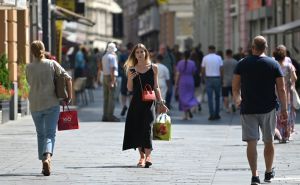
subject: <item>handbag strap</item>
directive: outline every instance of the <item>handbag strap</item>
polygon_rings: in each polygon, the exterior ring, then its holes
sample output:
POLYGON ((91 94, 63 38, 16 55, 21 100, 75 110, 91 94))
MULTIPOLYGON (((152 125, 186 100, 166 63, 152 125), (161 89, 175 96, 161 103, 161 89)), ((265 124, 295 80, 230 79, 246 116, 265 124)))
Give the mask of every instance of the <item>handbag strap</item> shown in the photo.
POLYGON ((142 82, 141 81, 140 74, 138 75, 139 77, 139 79, 141 91, 143 94, 142 82))

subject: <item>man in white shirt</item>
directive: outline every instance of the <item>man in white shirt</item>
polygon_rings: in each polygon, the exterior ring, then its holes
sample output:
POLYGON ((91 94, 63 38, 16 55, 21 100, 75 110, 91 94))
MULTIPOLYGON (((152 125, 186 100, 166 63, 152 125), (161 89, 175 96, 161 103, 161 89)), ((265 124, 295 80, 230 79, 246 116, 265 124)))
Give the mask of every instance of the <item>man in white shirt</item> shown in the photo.
POLYGON ((216 50, 215 46, 210 45, 208 49, 209 50, 209 54, 208 54, 203 58, 201 66, 202 67, 201 71, 202 75, 202 77, 205 77, 206 88, 208 99, 209 112, 210 116, 209 116, 208 120, 216 120, 221 118, 219 114, 220 110, 220 101, 221 81, 221 77, 223 76, 223 72, 222 65, 223 67, 223 62, 222 58, 218 55, 215 54, 215 50, 216 50), (215 101, 214 103, 213 100, 213 93, 215 96, 215 101), (215 102, 215 106, 214 105, 215 102))
POLYGON ((116 78, 118 75, 118 67, 117 56, 115 52, 117 51, 116 45, 113 43, 109 43, 107 47, 106 54, 102 57, 102 61, 103 81, 103 94, 104 98, 103 109, 103 114, 102 121, 115 122, 119 122, 120 120, 116 117, 113 115, 114 111, 114 103, 115 103, 114 99, 115 91, 117 83, 116 78))

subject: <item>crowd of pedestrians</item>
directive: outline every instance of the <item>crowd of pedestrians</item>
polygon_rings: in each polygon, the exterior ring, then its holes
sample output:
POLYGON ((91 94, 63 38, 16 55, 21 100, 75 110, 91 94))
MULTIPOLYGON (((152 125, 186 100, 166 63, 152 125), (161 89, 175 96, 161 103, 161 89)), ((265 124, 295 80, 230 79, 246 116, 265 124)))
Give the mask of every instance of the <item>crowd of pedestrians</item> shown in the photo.
MULTIPOLYGON (((274 139, 278 139, 280 143, 288 143, 295 130, 296 109, 293 105, 292 89, 297 89, 297 77, 299 66, 295 60, 290 58, 286 47, 282 45, 277 46, 272 53, 272 57, 266 56, 267 41, 264 37, 258 36, 253 39, 250 52, 245 54, 241 47, 236 55, 230 48, 225 51, 225 57, 217 51, 215 46, 210 45, 205 56, 201 50, 201 45, 181 52, 176 44, 172 50, 164 44, 160 44, 158 51, 147 49, 142 43, 136 44, 128 43, 125 48, 113 42, 108 43, 105 50, 101 55, 97 48, 89 52, 84 46, 80 47, 74 54, 74 64, 68 65, 63 59, 62 66, 52 60, 50 56, 46 53, 42 42, 38 41, 33 42, 31 46, 34 61, 27 66, 27 79, 31 87, 29 99, 33 119, 37 129, 39 158, 43 163, 43 175, 50 175, 50 163, 53 153, 55 138, 55 129, 59 113, 58 100, 54 95, 53 77, 53 65, 68 79, 68 87, 71 87, 71 75, 75 80, 83 77, 88 79, 87 87, 93 88, 97 85, 103 85, 103 105, 102 122, 119 122, 120 120, 114 113, 115 105, 119 99, 122 107, 121 116, 126 116, 123 146, 123 150, 132 149, 138 149, 139 153, 138 167, 148 167, 152 166, 151 153, 152 149, 151 134, 151 125, 155 119, 155 114, 166 113, 171 109, 178 109, 171 101, 177 101, 179 110, 183 112, 182 119, 187 121, 194 118, 196 112, 202 109, 201 102, 207 97, 209 113, 208 120, 212 121, 221 119, 220 112, 231 113, 239 110, 241 115, 242 135, 242 140, 247 142, 247 157, 252 174, 251 184, 261 184, 257 167, 257 143, 260 138, 260 128, 264 145, 265 171, 264 182, 270 182, 275 173, 273 168, 274 150, 274 139), (141 92, 147 83, 156 95, 156 101, 143 101, 141 92), (73 72, 70 76, 66 71, 73 66, 73 72), (40 73, 46 71, 48 76, 40 73), (41 97, 38 93, 44 93, 41 97), (43 75, 43 78, 36 78, 43 75)), ((68 88, 69 101, 72 97, 72 89, 68 88)))

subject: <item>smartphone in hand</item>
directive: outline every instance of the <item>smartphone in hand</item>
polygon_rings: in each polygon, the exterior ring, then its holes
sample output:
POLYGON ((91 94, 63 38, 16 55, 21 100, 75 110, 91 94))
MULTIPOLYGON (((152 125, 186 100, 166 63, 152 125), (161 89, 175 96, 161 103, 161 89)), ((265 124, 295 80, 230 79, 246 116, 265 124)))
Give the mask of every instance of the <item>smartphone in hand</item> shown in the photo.
POLYGON ((130 68, 129 71, 133 73, 137 71, 133 68, 130 68))

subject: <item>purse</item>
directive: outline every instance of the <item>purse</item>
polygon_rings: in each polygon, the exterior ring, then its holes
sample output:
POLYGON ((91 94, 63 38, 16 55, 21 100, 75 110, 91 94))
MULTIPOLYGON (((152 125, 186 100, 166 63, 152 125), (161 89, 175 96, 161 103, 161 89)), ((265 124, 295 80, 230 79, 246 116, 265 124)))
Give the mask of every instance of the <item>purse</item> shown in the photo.
POLYGON ((155 101, 156 99, 155 93, 153 89, 151 88, 150 84, 146 84, 143 90, 140 76, 139 74, 139 79, 141 88, 142 96, 142 101, 148 102, 149 101, 155 101))
POLYGON ((64 110, 64 105, 63 107, 63 111, 59 113, 58 127, 58 131, 69 130, 75 129, 79 129, 78 117, 77 112, 76 110, 70 110, 67 104, 67 111, 64 110))
POLYGON ((158 115, 154 124, 153 125, 153 140, 162 140, 167 141, 171 140, 171 120, 170 116, 165 113, 163 113, 158 115))
POLYGON ((61 73, 58 75, 55 64, 54 65, 53 63, 55 72, 54 77, 55 92, 57 97, 57 98, 61 99, 65 99, 68 98, 67 88, 66 79, 63 73, 61 73))

